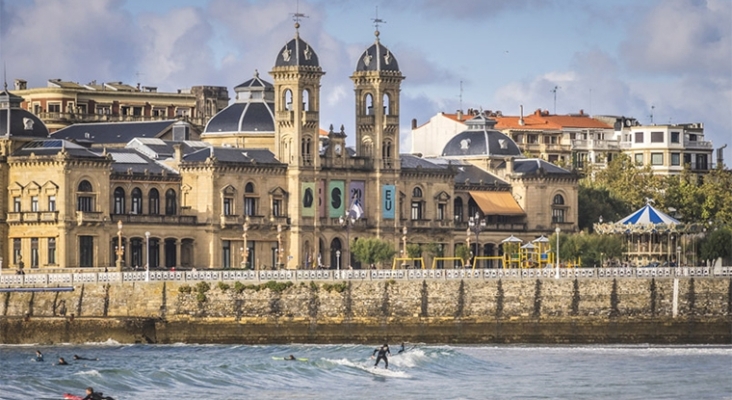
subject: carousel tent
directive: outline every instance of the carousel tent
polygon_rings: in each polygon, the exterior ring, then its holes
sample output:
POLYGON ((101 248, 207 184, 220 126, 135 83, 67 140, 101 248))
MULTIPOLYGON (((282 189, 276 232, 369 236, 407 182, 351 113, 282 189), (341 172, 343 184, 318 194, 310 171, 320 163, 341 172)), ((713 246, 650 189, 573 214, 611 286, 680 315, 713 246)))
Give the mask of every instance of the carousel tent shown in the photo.
POLYGON ((640 224, 647 225, 664 224, 668 225, 681 223, 679 221, 660 211, 649 204, 646 204, 645 206, 626 217, 617 222, 619 224, 640 224))

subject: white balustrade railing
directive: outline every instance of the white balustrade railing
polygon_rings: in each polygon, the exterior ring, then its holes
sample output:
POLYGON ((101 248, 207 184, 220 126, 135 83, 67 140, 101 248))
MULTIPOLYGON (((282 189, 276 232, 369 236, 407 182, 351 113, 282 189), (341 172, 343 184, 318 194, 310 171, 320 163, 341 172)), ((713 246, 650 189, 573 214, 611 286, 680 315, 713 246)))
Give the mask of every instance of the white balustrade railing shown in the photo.
MULTIPOLYGON (((487 280, 510 279, 555 279, 557 270, 550 268, 542 269, 444 269, 348 270, 227 270, 110 272, 39 273, 35 271, 23 275, 11 274, 0 274, 0 287, 43 286, 66 286, 93 283, 116 284, 130 282, 158 282, 169 281, 173 282, 222 281, 260 282, 275 281, 324 281, 403 280, 487 280)), ((589 268, 559 269, 559 279, 612 279, 635 278, 725 278, 732 277, 732 266, 720 267, 643 268, 589 268)))

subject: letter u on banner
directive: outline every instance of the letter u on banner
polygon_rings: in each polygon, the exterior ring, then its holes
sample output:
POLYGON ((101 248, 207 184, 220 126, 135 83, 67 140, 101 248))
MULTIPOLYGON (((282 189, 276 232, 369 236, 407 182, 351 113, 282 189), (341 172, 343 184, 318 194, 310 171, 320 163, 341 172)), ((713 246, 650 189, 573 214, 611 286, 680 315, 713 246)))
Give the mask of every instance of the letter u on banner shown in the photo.
POLYGON ((395 204, 396 187, 393 185, 384 185, 382 188, 382 215, 383 219, 395 219, 395 204))

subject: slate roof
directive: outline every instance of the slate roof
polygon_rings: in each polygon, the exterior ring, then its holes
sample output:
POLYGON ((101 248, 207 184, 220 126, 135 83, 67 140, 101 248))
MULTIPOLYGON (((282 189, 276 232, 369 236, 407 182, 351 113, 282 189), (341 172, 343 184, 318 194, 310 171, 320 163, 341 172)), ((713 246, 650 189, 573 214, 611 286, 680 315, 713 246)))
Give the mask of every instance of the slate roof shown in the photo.
POLYGON ((448 169, 448 165, 434 163, 426 159, 416 156, 409 154, 400 154, 401 168, 404 169, 415 169, 419 167, 423 169, 444 170, 448 169))
POLYGON ((288 42, 280 51, 277 55, 275 63, 275 67, 294 66, 304 66, 319 67, 319 63, 317 55, 309 45, 296 34, 296 37, 288 42))
POLYGON ((359 58, 356 67, 356 71, 399 71, 398 62, 391 52, 377 40, 374 44, 367 49, 359 58))
MULTIPOLYGON (((552 174, 572 174, 572 172, 557 166, 544 160, 534 158, 530 159, 518 159, 514 160, 513 173, 532 174, 537 173, 541 168, 545 173, 552 174)), ((497 165, 497 169, 505 169, 506 165, 505 161, 497 165)))
POLYGON ((177 174, 175 171, 166 167, 134 149, 108 149, 107 151, 112 157, 114 161, 112 168, 113 173, 125 174, 130 172, 140 174, 147 172, 149 174, 162 174, 164 170, 167 174, 177 174))
POLYGON ((140 152, 153 159, 160 160, 171 158, 174 156, 174 144, 181 144, 181 153, 184 155, 192 153, 203 148, 212 146, 208 143, 200 141, 184 141, 180 142, 176 141, 167 141, 157 138, 135 138, 128 143, 125 148, 135 149, 140 152))
POLYGON ((486 118, 481 114, 467 121, 468 130, 462 132, 450 139, 443 149, 442 156, 521 156, 521 152, 517 144, 510 138, 504 134, 494 129, 495 121, 490 119, 486 118))
POLYGON ((0 93, 0 103, 6 103, 9 107, 0 109, 0 136, 30 137, 43 138, 47 138, 49 134, 47 127, 37 116, 26 110, 20 108, 20 104, 24 99, 5 90, 0 93), (8 132, 8 115, 10 115, 10 132, 8 132))
POLYGON ((51 137, 84 142, 89 142, 97 144, 110 144, 115 143, 120 144, 127 143, 133 139, 139 137, 153 138, 158 137, 170 129, 173 124, 177 122, 176 120, 166 120, 164 121, 128 122, 96 123, 91 123, 75 124, 59 130, 53 133, 51 137))
POLYGON ((268 89, 273 88, 273 85, 269 82, 263 80, 259 78, 259 74, 256 70, 253 79, 248 80, 241 84, 234 87, 235 91, 239 91, 236 89, 257 88, 261 88, 268 89))
POLYGON ((428 158, 428 160, 434 164, 446 165, 450 166, 456 170, 455 183, 458 184, 467 184, 465 183, 477 184, 481 183, 489 185, 496 185, 500 186, 511 187, 509 183, 486 171, 476 166, 465 161, 438 157, 428 158))
POLYGON ((54 156, 63 151, 75 158, 80 158, 103 159, 103 155, 93 152, 86 148, 77 144, 65 140, 53 139, 48 139, 44 140, 37 140, 26 143, 24 146, 14 151, 11 156, 26 157, 32 154, 36 156, 54 156))
POLYGON ((210 157, 214 157, 218 162, 229 163, 249 163, 253 162, 265 164, 279 164, 284 165, 277 160, 272 152, 266 149, 249 149, 241 148, 215 147, 211 146, 188 154, 183 157, 183 162, 204 162, 210 157))

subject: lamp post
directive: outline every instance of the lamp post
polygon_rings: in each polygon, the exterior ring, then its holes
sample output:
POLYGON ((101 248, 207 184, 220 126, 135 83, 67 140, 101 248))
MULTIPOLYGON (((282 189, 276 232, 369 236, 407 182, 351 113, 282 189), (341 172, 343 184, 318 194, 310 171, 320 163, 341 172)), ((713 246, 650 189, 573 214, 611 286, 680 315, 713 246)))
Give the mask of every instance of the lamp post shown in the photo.
MULTIPOLYGON (((479 212, 476 211, 475 216, 471 216, 468 223, 469 227, 468 230, 474 232, 476 238, 475 242, 476 248, 475 256, 478 257, 480 256, 480 248, 479 235, 482 230, 485 226, 485 220, 481 220, 479 212)), ((473 267, 475 267, 476 262, 474 260, 473 267)))
POLYGON ((336 264, 338 272, 340 269, 340 260, 341 252, 340 250, 336 250, 337 263, 336 264))
POLYGON ((278 243, 277 254, 277 258, 278 262, 277 269, 279 269, 282 264, 282 225, 278 223, 277 228, 277 239, 278 243))
POLYGON ((676 267, 679 268, 681 263, 681 252, 682 248, 681 246, 677 246, 676 251, 677 249, 677 256, 676 263, 676 267))
POLYGON ((341 226, 346 228, 347 235, 346 246, 346 251, 344 252, 344 256, 348 261, 349 266, 351 263, 352 256, 350 252, 350 233, 351 225, 355 223, 355 218, 346 215, 339 217, 339 223, 341 226))
POLYGON ((242 233, 243 238, 242 259, 242 268, 245 269, 247 268, 248 257, 249 253, 247 239, 247 234, 249 226, 249 218, 247 217, 243 225, 243 235, 242 233))
POLYGON ((150 261, 150 233, 148 230, 146 233, 145 231, 146 243, 146 266, 145 264, 146 275, 145 280, 149 282, 150 261))
POLYGON ((466 232, 466 245, 469 252, 466 267, 467 268, 471 267, 470 262, 472 253, 471 246, 471 231, 469 226, 466 232))
POLYGON ((121 220, 117 224, 118 229, 117 233, 118 239, 118 244, 116 252, 116 268, 117 272, 122 272, 122 257, 124 254, 124 249, 122 245, 122 232, 123 224, 121 220))
POLYGON ((559 253, 559 236, 561 231, 562 230, 558 227, 555 228, 556 238, 556 258, 555 262, 556 264, 556 268, 555 279, 559 279, 560 277, 559 266, 560 262, 559 253))
POLYGON ((404 226, 402 230, 402 242, 404 258, 409 258, 408 252, 407 249, 407 236, 408 230, 407 226, 404 226))

